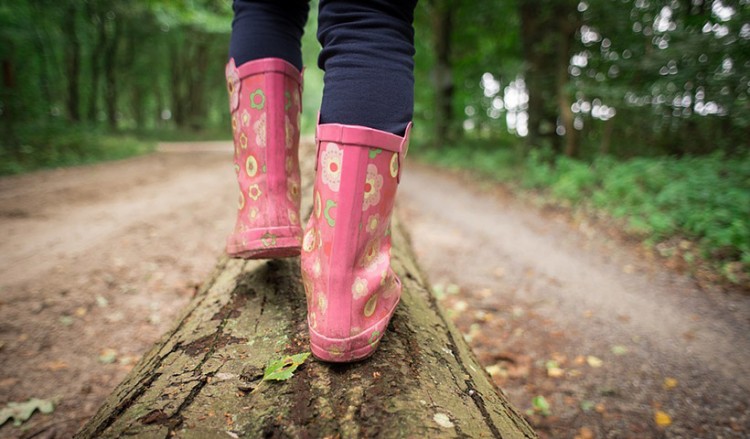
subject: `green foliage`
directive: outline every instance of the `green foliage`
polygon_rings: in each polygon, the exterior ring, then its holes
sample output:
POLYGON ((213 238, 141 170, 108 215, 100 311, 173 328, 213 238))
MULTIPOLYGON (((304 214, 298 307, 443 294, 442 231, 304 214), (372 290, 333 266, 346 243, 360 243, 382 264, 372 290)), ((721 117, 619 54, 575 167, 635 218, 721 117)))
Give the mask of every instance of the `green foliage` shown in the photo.
POLYGON ((140 139, 132 136, 117 134, 108 134, 78 127, 68 128, 59 127, 55 128, 45 127, 35 131, 26 132, 22 136, 21 147, 13 149, 0 148, 0 175, 15 174, 43 168, 47 168, 95 163, 100 161, 120 159, 153 151, 155 142, 140 139))
POLYGON ((719 152, 705 156, 674 158, 669 157, 641 158, 619 161, 607 156, 598 157, 589 163, 564 157, 557 157, 544 150, 534 150, 523 160, 509 148, 498 147, 492 152, 486 141, 484 146, 469 144, 436 151, 419 151, 419 155, 425 159, 443 166, 471 169, 497 180, 513 183, 524 189, 540 190, 554 200, 573 206, 589 207, 606 212, 625 221, 629 231, 641 237, 648 243, 655 243, 676 236, 682 236, 698 243, 703 256, 722 265, 739 264, 742 270, 750 273, 750 158, 750 154, 728 156, 719 152))

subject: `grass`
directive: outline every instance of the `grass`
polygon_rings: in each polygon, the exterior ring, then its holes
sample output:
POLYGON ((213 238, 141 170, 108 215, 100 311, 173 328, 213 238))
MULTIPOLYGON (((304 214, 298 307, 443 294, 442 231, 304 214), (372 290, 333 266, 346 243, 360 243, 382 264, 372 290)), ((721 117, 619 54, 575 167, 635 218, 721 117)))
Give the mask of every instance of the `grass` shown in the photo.
POLYGON ((150 152, 154 150, 156 142, 124 134, 105 134, 79 128, 48 128, 35 132, 28 132, 23 134, 20 146, 12 148, 0 144, 0 175, 7 175, 23 173, 39 169, 72 166, 125 158, 150 152))
POLYGON ((731 282, 746 283, 750 275, 750 153, 733 158, 718 153, 697 157, 666 157, 619 160, 605 156, 586 162, 563 157, 554 157, 543 151, 534 151, 524 158, 508 146, 494 146, 486 141, 476 141, 440 150, 414 150, 420 157, 439 166, 474 170, 487 177, 510 184, 520 190, 537 190, 552 202, 576 208, 593 208, 623 221, 627 232, 639 237, 649 246, 675 238, 686 239, 697 244, 697 255, 688 250, 682 255, 689 264, 696 255, 707 260, 731 282))

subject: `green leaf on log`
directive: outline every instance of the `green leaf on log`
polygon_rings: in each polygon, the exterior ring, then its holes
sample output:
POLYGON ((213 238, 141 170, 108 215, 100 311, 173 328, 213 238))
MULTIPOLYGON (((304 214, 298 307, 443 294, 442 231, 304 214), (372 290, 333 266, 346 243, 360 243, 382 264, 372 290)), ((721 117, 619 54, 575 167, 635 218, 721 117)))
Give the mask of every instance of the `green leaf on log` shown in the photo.
POLYGON ((284 357, 284 358, 270 362, 264 371, 263 381, 268 381, 272 380, 281 381, 287 380, 293 376, 293 372, 308 358, 311 353, 308 352, 298 354, 284 357))

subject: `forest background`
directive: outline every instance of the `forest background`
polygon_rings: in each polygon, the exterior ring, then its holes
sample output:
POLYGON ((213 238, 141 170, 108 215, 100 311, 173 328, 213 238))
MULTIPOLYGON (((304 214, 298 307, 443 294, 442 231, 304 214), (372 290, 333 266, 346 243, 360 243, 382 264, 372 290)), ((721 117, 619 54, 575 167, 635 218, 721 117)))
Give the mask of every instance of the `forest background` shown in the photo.
MULTIPOLYGON (((548 202, 600 213, 618 221, 627 232, 670 257, 676 256, 688 264, 705 261, 726 281, 747 285, 750 277, 750 17, 750 0, 421 0, 415 19, 417 53, 414 155, 440 166, 470 169, 522 191, 540 194, 548 202)), ((157 140, 228 139, 230 134, 223 72, 231 26, 231 1, 221 0, 0 0, 0 174, 13 174, 46 167, 69 166, 151 152, 157 140)), ((303 48, 306 67, 303 128, 312 134, 323 85, 323 74, 316 65, 315 8, 313 3, 303 48)))

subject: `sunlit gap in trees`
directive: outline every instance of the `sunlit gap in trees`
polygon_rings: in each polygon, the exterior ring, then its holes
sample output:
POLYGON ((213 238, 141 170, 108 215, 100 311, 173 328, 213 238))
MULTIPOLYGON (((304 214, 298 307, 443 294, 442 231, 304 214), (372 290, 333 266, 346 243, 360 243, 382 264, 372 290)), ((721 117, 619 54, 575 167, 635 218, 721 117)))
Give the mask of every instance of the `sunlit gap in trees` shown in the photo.
MULTIPOLYGON (((499 119, 505 110, 506 116, 506 123, 509 131, 522 137, 528 135, 528 93, 522 77, 518 77, 502 90, 504 95, 499 95, 501 91, 501 83, 491 73, 487 72, 482 75, 480 83, 484 96, 488 102, 485 115, 492 119, 499 119)), ((474 118, 477 110, 474 106, 470 105, 465 108, 466 118, 463 125, 465 131, 472 131, 477 127, 474 118)))
MULTIPOLYGON (((574 54, 570 60, 568 72, 577 89, 571 107, 574 116, 574 129, 583 130, 585 117, 595 120, 606 121, 618 114, 613 103, 603 103, 603 97, 587 96, 581 91, 582 82, 588 78, 600 83, 616 79, 624 73, 620 65, 627 65, 626 60, 639 56, 628 49, 616 50, 614 43, 593 26, 582 25, 577 34, 586 49, 574 54), (592 58, 596 64, 591 65, 592 58)), ((668 82, 655 82, 645 95, 634 90, 625 92, 621 104, 626 107, 670 107, 672 117, 686 117, 692 114, 703 116, 716 115, 727 116, 727 109, 716 101, 707 99, 708 90, 703 85, 696 85, 692 79, 679 76, 678 59, 670 59, 658 69, 658 74, 668 82)), ((528 106, 529 96, 523 76, 519 75, 503 87, 503 80, 486 71, 479 82, 483 97, 478 104, 467 105, 464 110, 466 117, 463 123, 464 131, 473 131, 482 127, 481 119, 486 117, 492 120, 500 120, 505 115, 505 124, 509 132, 525 138, 528 134, 528 106)), ((632 13, 642 18, 633 23, 632 32, 649 37, 652 46, 659 51, 669 49, 671 36, 678 28, 674 6, 666 5, 658 9, 656 14, 648 15, 649 6, 646 0, 635 0, 632 13)), ((727 5, 725 1, 717 0, 711 4, 712 19, 703 24, 701 32, 722 39, 730 33, 730 27, 721 23, 730 21, 737 13, 734 7, 727 5)), ((735 73, 735 62, 729 56, 725 56, 714 73, 720 76, 729 76, 735 73)), ((740 39, 750 39, 750 23, 744 23, 737 34, 740 39)), ((584 0, 578 4, 579 13, 586 11, 589 6, 584 0)), ((710 61, 705 53, 696 58, 699 63, 704 64, 710 61)), ((558 135, 565 135, 565 127, 558 123, 556 130, 558 135)), ((731 91, 725 87, 719 92, 726 95, 731 91)))

